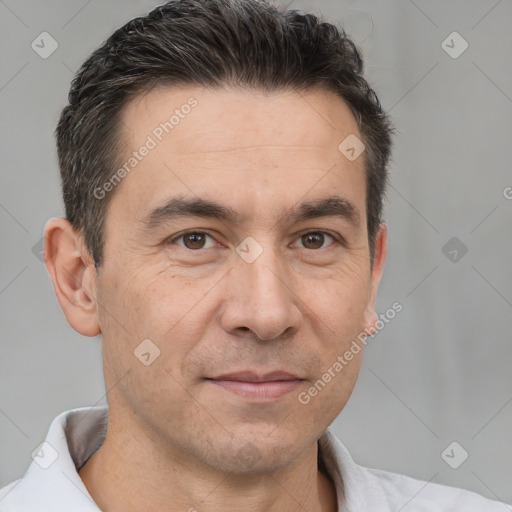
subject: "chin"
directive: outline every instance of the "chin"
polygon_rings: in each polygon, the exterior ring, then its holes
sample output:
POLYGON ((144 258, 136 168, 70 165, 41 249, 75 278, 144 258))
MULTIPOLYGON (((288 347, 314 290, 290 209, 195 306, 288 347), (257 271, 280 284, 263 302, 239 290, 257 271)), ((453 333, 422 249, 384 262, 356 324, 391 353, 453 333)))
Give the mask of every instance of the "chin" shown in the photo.
POLYGON ((252 475, 274 473, 284 470, 294 463, 302 454, 307 447, 301 445, 300 441, 275 437, 271 439, 268 435, 260 437, 256 436, 249 436, 245 435, 229 440, 227 446, 219 447, 220 457, 215 457, 214 467, 224 472, 235 473, 241 475, 252 475))

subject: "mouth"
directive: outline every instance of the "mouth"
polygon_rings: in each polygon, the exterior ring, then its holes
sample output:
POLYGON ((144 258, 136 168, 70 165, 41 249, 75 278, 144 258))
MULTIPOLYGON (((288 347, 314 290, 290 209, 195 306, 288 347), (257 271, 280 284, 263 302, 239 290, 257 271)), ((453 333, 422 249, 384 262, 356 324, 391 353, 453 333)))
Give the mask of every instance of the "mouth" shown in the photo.
POLYGON ((250 371, 246 372, 241 372, 225 374, 212 378, 205 379, 213 385, 223 390, 250 400, 261 401, 270 401, 282 397, 296 389, 304 380, 298 376, 288 372, 280 371, 276 371, 265 374, 261 374, 250 371))

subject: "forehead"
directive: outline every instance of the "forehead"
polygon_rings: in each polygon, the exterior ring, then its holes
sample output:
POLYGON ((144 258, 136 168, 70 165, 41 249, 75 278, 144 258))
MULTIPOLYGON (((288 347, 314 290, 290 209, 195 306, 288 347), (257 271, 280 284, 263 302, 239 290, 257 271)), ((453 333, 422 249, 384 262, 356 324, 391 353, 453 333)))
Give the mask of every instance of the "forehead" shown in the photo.
POLYGON ((258 135, 258 143, 269 145, 283 144, 289 146, 297 145, 302 149, 309 147, 324 148, 330 150, 336 149, 341 141, 351 133, 359 135, 355 119, 345 101, 333 92, 324 90, 310 90, 299 92, 288 90, 269 92, 250 89, 232 88, 172 87, 159 86, 144 94, 138 96, 126 105, 122 113, 123 133, 137 142, 137 137, 151 135, 160 142, 170 142, 166 136, 172 133, 172 137, 177 143, 173 152, 181 152, 177 142, 186 142, 188 147, 183 150, 222 150, 234 148, 240 149, 239 142, 246 139, 249 134, 258 135), (230 132, 229 138, 225 137, 226 132, 230 132))
POLYGON ((289 90, 270 93, 239 89, 208 89, 197 87, 157 87, 129 103, 122 113, 121 135, 125 152, 121 163, 127 171, 112 201, 130 204, 130 213, 143 213, 175 195, 195 196, 227 203, 239 212, 243 209, 250 215, 264 204, 271 210, 281 209, 284 203, 296 202, 301 196, 316 199, 337 189, 355 203, 364 204, 364 155, 353 161, 347 160, 338 147, 351 134, 360 137, 355 119, 346 103, 332 92, 324 91, 297 92, 289 90))

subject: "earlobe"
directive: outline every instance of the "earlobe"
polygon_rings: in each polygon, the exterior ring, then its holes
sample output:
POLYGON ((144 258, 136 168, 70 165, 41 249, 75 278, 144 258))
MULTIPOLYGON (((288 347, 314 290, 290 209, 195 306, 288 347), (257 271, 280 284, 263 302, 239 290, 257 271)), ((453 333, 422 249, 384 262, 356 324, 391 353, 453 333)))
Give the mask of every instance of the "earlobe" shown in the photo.
POLYGON ((94 265, 92 260, 85 250, 81 237, 65 218, 52 218, 45 225, 43 251, 46 267, 51 277, 57 298, 69 324, 78 332, 86 336, 96 336, 101 332, 98 320, 97 309, 97 303, 95 297, 96 278, 94 265))
POLYGON ((384 266, 387 253, 387 227, 385 223, 381 223, 376 237, 375 244, 374 260, 372 270, 371 282, 369 300, 364 317, 364 329, 369 335, 374 333, 376 329, 375 325, 378 319, 375 309, 376 299, 378 289, 384 266))

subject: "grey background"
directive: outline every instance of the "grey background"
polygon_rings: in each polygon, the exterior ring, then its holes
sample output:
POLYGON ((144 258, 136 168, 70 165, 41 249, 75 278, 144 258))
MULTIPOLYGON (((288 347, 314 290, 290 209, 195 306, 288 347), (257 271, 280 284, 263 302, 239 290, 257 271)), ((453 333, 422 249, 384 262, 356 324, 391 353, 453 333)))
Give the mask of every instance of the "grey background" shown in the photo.
MULTIPOLYGON (((368 344, 361 373, 352 398, 332 427, 358 463, 475 491, 512 504, 512 270, 512 200, 505 197, 512 186, 511 157, 512 113, 512 1, 386 0, 292 1, 289 8, 313 10, 341 23, 360 46, 366 56, 368 76, 398 128, 386 214, 389 231, 389 252, 378 300, 378 311, 383 313, 397 300, 404 309, 368 344), (468 451, 470 457, 457 469, 450 468, 439 455, 454 440, 468 451), (470 46, 457 60, 447 54, 440 43, 457 30, 470 46), (469 250, 458 262, 451 261, 442 247, 454 236, 469 250)), ((105 402, 99 339, 81 337, 68 325, 60 309, 44 265, 31 250, 41 238, 46 218, 63 215, 53 134, 73 73, 85 58, 118 26, 158 4, 152 1, 28 1, 0 0, 2 64, 0 82, 1 125, 0 260, 0 304, 1 326, 0 365, 0 487, 21 476, 31 461, 30 453, 44 438, 51 420, 62 410, 105 402), (59 43, 58 49, 45 60, 31 49, 31 42, 45 30, 59 43)))

